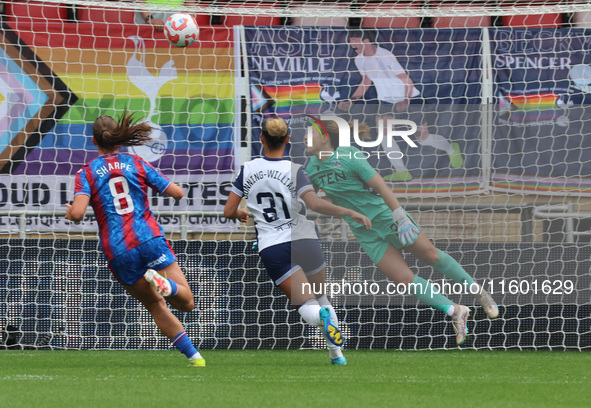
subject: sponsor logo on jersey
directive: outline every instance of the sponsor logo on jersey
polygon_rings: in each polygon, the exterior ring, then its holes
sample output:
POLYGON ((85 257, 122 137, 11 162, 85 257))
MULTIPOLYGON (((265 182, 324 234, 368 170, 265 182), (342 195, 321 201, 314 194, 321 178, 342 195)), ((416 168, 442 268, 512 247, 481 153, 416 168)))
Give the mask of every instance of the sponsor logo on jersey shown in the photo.
POLYGON ((166 261, 166 254, 162 253, 160 257, 153 261, 147 264, 148 267, 151 268, 160 264, 161 264, 166 261))

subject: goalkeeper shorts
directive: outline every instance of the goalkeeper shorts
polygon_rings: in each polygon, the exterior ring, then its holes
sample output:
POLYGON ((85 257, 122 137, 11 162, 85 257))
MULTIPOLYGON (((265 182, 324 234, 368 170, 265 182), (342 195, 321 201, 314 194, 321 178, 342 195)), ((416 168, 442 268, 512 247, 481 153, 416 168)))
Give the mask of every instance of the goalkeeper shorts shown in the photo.
POLYGON ((299 269, 302 269, 306 275, 313 275, 321 271, 326 265, 324 255, 318 241, 314 239, 303 239, 291 242, 287 242, 271 246, 264 249, 259 254, 271 279, 272 279, 276 286, 283 282, 299 269))
MULTIPOLYGON (((372 228, 368 230, 358 224, 350 224, 352 231, 356 237, 360 245, 370 258, 375 265, 380 262, 386 252, 389 244, 398 249, 402 249, 404 247, 400 241, 398 235, 398 227, 392 218, 392 212, 388 209, 387 211, 383 211, 378 214, 371 220, 372 224, 372 228)), ((418 226, 415 220, 407 213, 407 215, 412 222, 418 226)))

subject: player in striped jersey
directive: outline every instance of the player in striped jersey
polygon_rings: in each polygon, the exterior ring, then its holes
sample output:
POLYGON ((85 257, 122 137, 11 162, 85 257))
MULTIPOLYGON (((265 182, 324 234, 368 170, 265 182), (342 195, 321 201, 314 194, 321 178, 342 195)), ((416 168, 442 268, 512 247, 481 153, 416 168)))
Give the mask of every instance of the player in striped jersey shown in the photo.
POLYGON ((263 122, 261 139, 266 156, 245 163, 233 186, 224 211, 225 216, 246 222, 250 212, 254 219, 257 235, 259 254, 270 277, 289 299, 307 323, 321 328, 327 341, 331 363, 345 366, 346 360, 342 353, 343 339, 339 330, 337 316, 325 293, 313 293, 309 288, 325 288, 325 260, 319 243, 315 223, 305 217, 306 206, 312 210, 325 214, 339 216, 348 216, 362 228, 372 228, 369 219, 355 211, 336 206, 319 198, 314 191, 302 166, 283 159, 284 151, 289 139, 287 123, 282 118, 272 117, 263 122), (248 209, 238 208, 243 197, 248 209))
POLYGON ((171 181, 147 162, 137 156, 119 152, 120 147, 141 145, 150 139, 151 127, 145 123, 135 123, 132 115, 124 113, 118 123, 111 116, 102 116, 96 119, 93 125, 93 143, 98 147, 99 157, 86 164, 76 175, 74 199, 72 205, 67 204, 66 219, 76 222, 82 221, 89 203, 93 208, 99 228, 100 244, 112 272, 128 293, 140 301, 150 313, 158 327, 189 360, 190 366, 205 367, 205 361, 192 343, 179 320, 167 307, 167 303, 181 311, 188 312, 194 309, 193 294, 160 225, 150 210, 147 192, 148 187, 178 200, 184 196, 183 189, 171 181))
MULTIPOLYGON (((317 128, 313 128, 311 147, 306 136, 307 152, 312 156, 306 168, 312 183, 317 190, 322 189, 331 201, 346 208, 362 211, 371 219, 374 227, 370 230, 363 229, 346 219, 361 246, 381 272, 397 283, 407 284, 410 292, 421 301, 451 316, 456 335, 456 343, 462 345, 468 335, 467 322, 470 311, 468 307, 455 304, 449 299, 432 288, 431 282, 415 275, 406 263, 400 249, 405 248, 415 256, 446 276, 471 288, 476 284, 471 276, 451 256, 435 247, 401 206, 396 197, 384 180, 368 162, 363 152, 354 147, 339 147, 339 126, 333 121, 322 121, 324 131, 328 134, 322 136, 317 128), (371 187, 379 196, 367 190, 367 186, 371 187)), ((482 287, 478 286, 479 291, 476 297, 486 313, 491 319, 497 317, 499 312, 496 303, 482 287)), ((368 135, 369 129, 365 126, 359 126, 359 135, 363 138, 368 135)))

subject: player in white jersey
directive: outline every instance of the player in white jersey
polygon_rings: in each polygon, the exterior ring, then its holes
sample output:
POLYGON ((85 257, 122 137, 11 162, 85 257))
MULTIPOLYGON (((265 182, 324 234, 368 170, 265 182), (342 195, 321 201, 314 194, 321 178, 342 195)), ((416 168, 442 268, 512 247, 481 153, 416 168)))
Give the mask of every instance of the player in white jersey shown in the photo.
POLYGON ((334 205, 318 197, 305 172, 303 167, 283 158, 285 147, 289 141, 288 126, 284 119, 273 117, 263 121, 261 139, 266 156, 245 163, 234 184, 224 210, 224 216, 246 222, 250 213, 254 219, 257 235, 259 254, 271 279, 285 294, 307 323, 321 328, 326 339, 332 365, 346 365, 346 360, 342 353, 343 338, 338 327, 337 316, 325 293, 317 294, 309 288, 325 288, 325 260, 319 243, 315 223, 305 217, 306 207, 323 214, 350 217, 356 222, 371 229, 371 221, 360 213, 334 205), (247 209, 239 208, 242 198, 246 201, 247 209))
MULTIPOLYGON (((390 118, 405 115, 417 124, 416 140, 419 144, 432 147, 446 152, 450 159, 450 165, 453 169, 462 167, 464 161, 460 149, 460 145, 456 142, 450 143, 444 136, 429 133, 429 125, 426 117, 420 112, 406 113, 411 99, 420 95, 412 80, 393 54, 375 43, 377 33, 373 30, 351 30, 348 35, 349 44, 357 54, 354 60, 356 66, 362 78, 361 82, 348 99, 339 103, 339 109, 345 111, 349 109, 352 103, 363 98, 373 83, 375 87, 379 103, 378 114, 376 122, 390 118)), ((396 172, 382 177, 387 181, 410 181, 412 177, 403 160, 395 155, 387 156, 396 172)), ((401 151, 394 138, 383 138, 382 149, 387 153, 401 151)))

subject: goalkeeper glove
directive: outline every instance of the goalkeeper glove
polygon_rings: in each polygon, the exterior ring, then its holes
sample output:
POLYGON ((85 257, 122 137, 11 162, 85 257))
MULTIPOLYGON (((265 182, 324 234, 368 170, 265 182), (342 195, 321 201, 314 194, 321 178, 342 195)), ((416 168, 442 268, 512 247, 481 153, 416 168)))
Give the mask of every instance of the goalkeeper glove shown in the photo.
POLYGON ((419 235, 420 228, 411 221, 402 207, 399 207, 392 212, 392 217, 394 221, 398 227, 398 236, 400 241, 404 247, 411 245, 416 241, 419 235))

